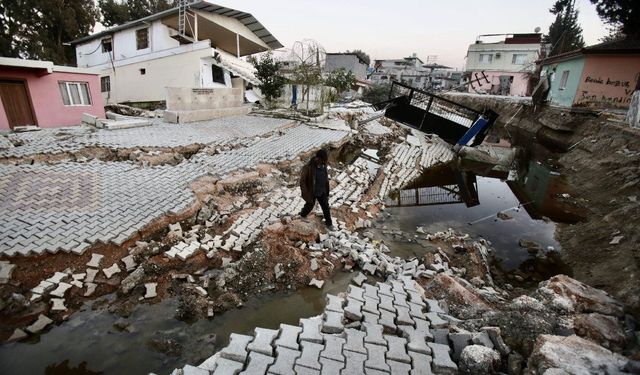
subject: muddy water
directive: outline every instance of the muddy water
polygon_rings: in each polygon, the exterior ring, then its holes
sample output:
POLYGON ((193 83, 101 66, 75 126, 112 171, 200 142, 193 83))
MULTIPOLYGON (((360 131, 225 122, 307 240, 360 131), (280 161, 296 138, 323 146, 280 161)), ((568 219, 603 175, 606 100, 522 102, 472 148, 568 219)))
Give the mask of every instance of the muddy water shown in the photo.
MULTIPOLYGON (((478 176, 473 173, 448 166, 424 175, 409 188, 394 194, 387 202, 389 216, 378 225, 385 226, 389 230, 399 230, 415 236, 417 227, 423 227, 426 232, 446 231, 449 227, 460 232, 467 233, 476 238, 484 238, 491 241, 495 256, 494 266, 507 272, 519 269, 531 271, 532 263, 536 263, 539 259, 525 248, 520 246, 521 240, 534 241, 541 249, 538 255, 548 253, 544 258, 547 269, 539 270, 542 276, 549 276, 561 272, 568 273, 568 269, 560 263, 557 254, 561 250, 560 245, 554 236, 556 223, 545 217, 544 213, 563 211, 558 207, 561 202, 556 202, 552 191, 547 192, 544 206, 537 205, 534 199, 524 194, 518 182, 507 182, 499 178, 478 176), (499 212, 505 213, 501 218, 497 216, 499 212), (547 211, 540 212, 539 208, 543 208, 547 211)), ((392 236, 387 236, 393 252, 400 256, 420 256, 425 250, 419 244, 392 236)))
POLYGON ((289 293, 271 293, 252 298, 241 308, 228 311, 209 320, 203 319, 190 324, 173 318, 178 303, 176 299, 170 298, 153 305, 139 304, 127 320, 134 331, 130 333, 120 331, 112 326, 120 318, 102 309, 92 310, 89 303, 63 324, 54 327, 33 342, 3 344, 0 348, 0 374, 18 375, 23 374, 129 374, 168 373, 175 368, 188 364, 199 363, 227 344, 230 333, 252 334, 254 327, 277 328, 280 323, 297 325, 300 318, 318 315, 323 311, 326 293, 336 294, 345 291, 353 274, 340 272, 331 280, 327 280, 323 289, 307 288, 289 293), (153 338, 159 341, 174 340, 169 346, 179 353, 168 355, 155 351, 148 345, 153 338))

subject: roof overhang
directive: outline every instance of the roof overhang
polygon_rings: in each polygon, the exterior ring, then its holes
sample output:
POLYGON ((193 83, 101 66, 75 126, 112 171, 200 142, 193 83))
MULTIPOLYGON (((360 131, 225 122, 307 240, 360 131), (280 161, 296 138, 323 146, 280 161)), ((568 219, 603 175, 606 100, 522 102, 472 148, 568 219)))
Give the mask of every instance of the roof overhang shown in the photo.
MULTIPOLYGON (((264 43, 272 49, 282 48, 283 46, 255 17, 248 13, 214 4, 207 1, 197 1, 189 4, 190 9, 202 11, 220 15, 236 19, 246 27, 264 43)), ((173 16, 177 16, 178 12, 177 7, 117 26, 108 29, 101 32, 90 35, 71 41, 70 44, 75 45, 81 44, 113 34, 119 31, 137 27, 151 22, 157 20, 173 16)))
POLYGON ((92 74, 96 75, 100 73, 97 70, 91 69, 54 65, 52 61, 31 60, 15 58, 0 57, 0 68, 16 70, 31 70, 35 71, 39 74, 44 75, 55 72, 81 74, 92 74))

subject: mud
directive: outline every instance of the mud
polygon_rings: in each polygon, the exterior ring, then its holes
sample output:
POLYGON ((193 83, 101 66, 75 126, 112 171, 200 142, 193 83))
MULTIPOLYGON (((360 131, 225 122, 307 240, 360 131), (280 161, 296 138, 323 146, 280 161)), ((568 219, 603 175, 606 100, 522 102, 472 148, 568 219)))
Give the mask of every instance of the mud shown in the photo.
POLYGON ((637 229, 637 219, 640 215, 640 130, 628 128, 620 118, 610 114, 585 111, 571 111, 545 107, 539 108, 508 100, 456 95, 455 100, 463 104, 478 108, 488 106, 500 113, 498 126, 490 132, 493 137, 509 137, 519 133, 524 133, 534 140, 534 147, 551 158, 574 191, 565 197, 567 204, 579 209, 586 219, 572 224, 560 224, 555 235, 563 247, 562 260, 571 267, 574 277, 590 285, 604 289, 628 304, 636 317, 640 317, 640 235, 637 229), (624 236, 618 245, 609 244, 615 236, 624 236))

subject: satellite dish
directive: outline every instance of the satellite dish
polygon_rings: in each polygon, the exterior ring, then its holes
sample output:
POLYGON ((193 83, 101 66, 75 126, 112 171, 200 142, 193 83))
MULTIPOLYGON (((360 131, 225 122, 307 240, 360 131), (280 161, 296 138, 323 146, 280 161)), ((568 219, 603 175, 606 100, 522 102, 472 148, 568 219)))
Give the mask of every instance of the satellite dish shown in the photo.
POLYGON ((540 27, 536 27, 534 30, 535 33, 538 33, 542 30, 541 29, 540 27))

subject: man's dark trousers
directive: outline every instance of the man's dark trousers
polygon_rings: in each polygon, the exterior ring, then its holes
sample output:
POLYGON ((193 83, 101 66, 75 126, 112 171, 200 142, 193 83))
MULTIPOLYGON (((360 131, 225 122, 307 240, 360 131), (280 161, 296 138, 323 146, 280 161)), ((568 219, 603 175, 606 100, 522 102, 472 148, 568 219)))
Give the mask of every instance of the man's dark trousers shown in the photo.
POLYGON ((318 197, 315 197, 314 201, 310 202, 306 202, 300 214, 302 217, 306 217, 312 210, 315 204, 316 199, 321 207, 324 216, 325 222, 327 226, 332 226, 332 221, 330 213, 330 209, 328 201, 328 193, 318 197))

